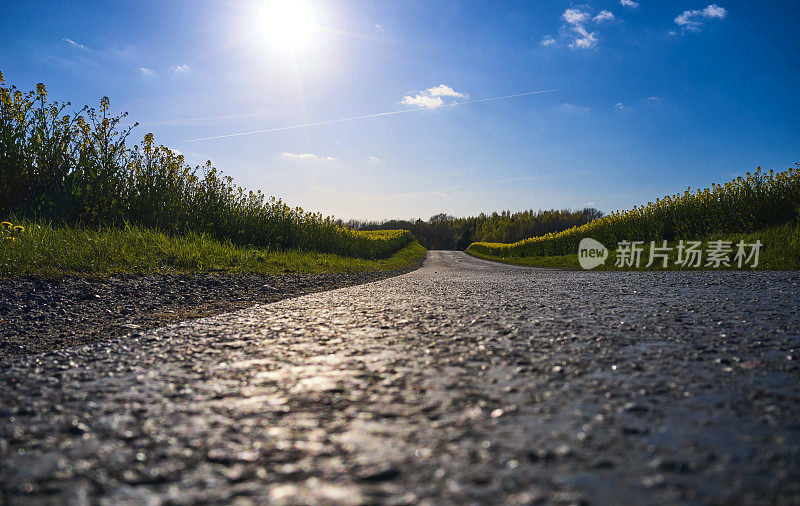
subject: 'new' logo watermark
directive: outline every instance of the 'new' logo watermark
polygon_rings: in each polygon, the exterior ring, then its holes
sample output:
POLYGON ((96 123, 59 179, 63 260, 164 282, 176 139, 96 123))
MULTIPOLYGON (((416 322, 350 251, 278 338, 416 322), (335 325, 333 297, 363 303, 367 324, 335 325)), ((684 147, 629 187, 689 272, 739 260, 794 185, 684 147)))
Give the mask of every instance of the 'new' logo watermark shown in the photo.
MULTIPOLYGON (((645 269, 657 264, 666 269, 671 262, 673 266, 684 268, 712 268, 735 267, 740 269, 744 267, 756 268, 759 264, 759 254, 763 244, 759 239, 752 243, 745 243, 742 239, 737 242, 721 240, 708 241, 704 250, 702 241, 689 241, 679 240, 675 246, 670 246, 666 240, 662 240, 659 245, 656 241, 650 241, 648 250, 645 245, 645 241, 632 241, 624 240, 617 243, 614 266, 621 268, 640 268, 646 259, 645 269), (675 259, 669 255, 673 250, 677 253, 675 259)), ((604 264, 610 253, 603 244, 591 238, 584 238, 579 242, 578 259, 581 267, 588 270, 604 264)))
POLYGON ((580 241, 579 246, 578 257, 580 265, 583 269, 592 269, 604 263, 608 257, 609 253, 606 247, 601 243, 591 238, 584 238, 580 241))

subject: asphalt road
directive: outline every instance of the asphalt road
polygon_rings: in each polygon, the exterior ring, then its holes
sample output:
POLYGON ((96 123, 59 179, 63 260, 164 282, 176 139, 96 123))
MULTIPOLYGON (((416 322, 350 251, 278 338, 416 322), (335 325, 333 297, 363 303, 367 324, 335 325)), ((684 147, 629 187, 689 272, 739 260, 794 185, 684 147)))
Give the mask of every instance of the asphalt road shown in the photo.
POLYGON ((422 269, 380 282, 309 295, 104 342, 0 362, 0 502, 15 504, 104 502, 110 504, 208 503, 343 504, 469 503, 660 504, 685 503, 798 504, 800 493, 800 273, 687 272, 642 273, 578 272, 511 267, 473 259, 461 253, 433 251, 422 269))

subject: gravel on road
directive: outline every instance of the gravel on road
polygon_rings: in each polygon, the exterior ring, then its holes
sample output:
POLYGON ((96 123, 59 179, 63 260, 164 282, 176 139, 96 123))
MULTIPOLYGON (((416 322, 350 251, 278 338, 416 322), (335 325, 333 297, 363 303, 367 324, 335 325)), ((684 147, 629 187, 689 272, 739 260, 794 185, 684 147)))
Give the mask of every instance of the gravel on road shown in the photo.
POLYGON ((118 337, 132 332, 152 329, 190 319, 214 315, 297 296, 370 282, 409 272, 418 266, 405 269, 377 272, 329 273, 305 274, 241 274, 217 271, 188 274, 149 274, 145 275, 117 274, 101 278, 69 276, 58 279, 30 277, 24 278, 0 278, 0 358, 36 353, 118 337))
POLYGON ((533 269, 489 263, 455 252, 433 251, 422 269, 378 282, 303 296, 83 346, 0 361, 0 497, 8 504, 86 503, 131 504, 469 504, 796 504, 800 495, 800 314, 800 272, 585 272, 533 269))

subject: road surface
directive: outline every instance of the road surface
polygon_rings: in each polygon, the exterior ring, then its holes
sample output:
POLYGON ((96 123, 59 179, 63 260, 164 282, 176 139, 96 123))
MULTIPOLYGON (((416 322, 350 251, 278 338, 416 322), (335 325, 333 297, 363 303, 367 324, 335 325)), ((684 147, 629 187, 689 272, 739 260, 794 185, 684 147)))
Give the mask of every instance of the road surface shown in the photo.
POLYGON ((304 296, 104 342, 0 362, 0 493, 7 504, 131 503, 428 504, 634 504, 711 503, 796 504, 800 495, 800 273, 696 272, 628 273, 545 270, 507 266, 474 259, 458 252, 432 251, 422 269, 380 282, 304 296))

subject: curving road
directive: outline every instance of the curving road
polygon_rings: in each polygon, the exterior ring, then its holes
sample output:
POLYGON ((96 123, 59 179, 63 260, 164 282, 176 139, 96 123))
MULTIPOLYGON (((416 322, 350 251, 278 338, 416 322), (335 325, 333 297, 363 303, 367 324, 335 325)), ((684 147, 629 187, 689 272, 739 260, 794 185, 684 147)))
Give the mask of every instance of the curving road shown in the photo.
POLYGON ((100 343, 0 362, 0 504, 58 503, 159 504, 219 503, 332 504, 493 503, 634 504, 711 503, 796 504, 800 493, 800 273, 694 272, 628 273, 545 270, 506 266, 475 259, 458 252, 432 251, 421 270, 379 282, 305 296, 100 343))

